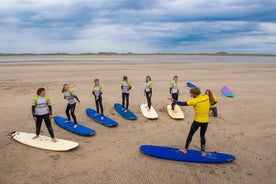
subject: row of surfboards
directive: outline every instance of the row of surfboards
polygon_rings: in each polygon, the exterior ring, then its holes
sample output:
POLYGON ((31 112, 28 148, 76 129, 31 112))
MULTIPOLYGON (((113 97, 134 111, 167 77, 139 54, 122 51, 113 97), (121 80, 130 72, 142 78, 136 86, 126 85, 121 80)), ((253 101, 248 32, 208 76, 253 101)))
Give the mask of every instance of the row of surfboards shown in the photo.
MULTIPOLYGON (((178 148, 167 147, 163 146, 147 145, 140 146, 140 151, 146 155, 158 158, 170 160, 189 162, 204 163, 224 163, 234 161, 236 156, 229 154, 213 152, 207 152, 207 155, 204 157, 201 156, 201 152, 197 150, 188 150, 187 154, 180 153, 178 148)), ((57 139, 57 142, 53 142, 50 137, 40 135, 38 139, 32 139, 36 134, 21 132, 13 132, 12 135, 13 139, 23 144, 34 147, 47 150, 58 151, 68 151, 74 149, 79 146, 79 143, 67 140, 57 139)), ((77 128, 74 128, 75 122, 67 122, 67 119, 59 116, 55 116, 54 119, 55 123, 66 130, 76 134, 85 136, 94 135, 96 131, 80 124, 78 124, 77 128)), ((105 115, 103 120, 101 115, 97 115, 97 113, 94 109, 87 108, 86 112, 89 117, 99 123, 109 127, 114 127, 118 125, 118 123, 105 115)), ((129 120, 134 120, 138 118, 134 113, 129 110, 126 112, 124 112, 121 104, 115 103, 114 108, 121 116, 129 120)), ((158 118, 158 114, 156 112, 153 107, 148 112, 147 104, 143 103, 140 106, 142 113, 145 117, 150 119, 154 119, 158 118)), ((173 111, 171 107, 171 103, 167 107, 168 113, 172 118, 177 119, 183 119, 184 115, 181 109, 176 105, 173 111)), ((225 86, 222 88, 222 92, 228 97, 233 97, 233 93, 225 86)), ((193 83, 187 81, 187 86, 191 88, 196 87, 193 83)))

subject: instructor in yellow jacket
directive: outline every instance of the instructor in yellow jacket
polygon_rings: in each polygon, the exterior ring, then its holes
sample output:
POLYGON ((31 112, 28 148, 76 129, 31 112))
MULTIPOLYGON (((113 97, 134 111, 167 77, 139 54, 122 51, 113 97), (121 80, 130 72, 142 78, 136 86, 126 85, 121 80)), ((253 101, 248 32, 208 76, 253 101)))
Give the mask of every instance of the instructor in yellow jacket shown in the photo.
POLYGON ((207 130, 209 118, 209 113, 210 107, 209 96, 207 95, 202 95, 200 89, 198 88, 193 88, 191 89, 190 90, 190 94, 193 98, 185 102, 182 102, 175 100, 171 97, 167 98, 177 104, 183 106, 193 106, 195 111, 195 117, 190 129, 190 131, 186 140, 185 148, 179 150, 183 153, 186 154, 190 145, 191 141, 194 134, 198 129, 200 127, 201 150, 201 153, 204 158, 206 155, 205 148, 206 142, 205 138, 205 134, 207 130))

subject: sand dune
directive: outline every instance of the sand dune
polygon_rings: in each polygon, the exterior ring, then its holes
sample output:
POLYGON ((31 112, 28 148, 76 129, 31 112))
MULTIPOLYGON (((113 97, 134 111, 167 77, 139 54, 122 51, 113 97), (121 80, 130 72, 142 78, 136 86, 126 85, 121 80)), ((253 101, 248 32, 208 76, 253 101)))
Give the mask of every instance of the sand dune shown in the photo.
MULTIPOLYGON (((67 61, 21 62, 0 63, 0 89, 1 107, 0 114, 1 118, 0 143, 0 183, 134 183, 247 183, 275 183, 276 139, 275 86, 276 78, 276 63, 229 63, 207 62, 155 62, 97 61, 70 61, 69 57, 67 61), (189 100, 188 89, 185 85, 186 81, 192 81, 204 90, 208 88, 214 91, 218 99, 219 118, 211 118, 207 133, 207 150, 230 153, 236 155, 237 160, 230 164, 213 165, 195 164, 161 160, 149 157, 139 152, 139 145, 144 144, 152 144, 176 147, 183 147, 194 115, 193 108, 189 107, 182 108, 185 114, 185 119, 181 121, 171 120, 166 111, 169 82, 174 75, 178 75, 181 95, 180 100, 189 100), (52 122, 56 137, 75 141, 80 143, 80 148, 70 152, 57 152, 45 151, 29 147, 13 141, 7 134, 15 130, 27 132, 34 132, 35 128, 31 116, 31 101, 38 87, 45 87, 52 102, 54 115, 64 115, 66 103, 60 91, 63 83, 71 84, 81 101, 81 105, 77 106, 76 114, 81 123, 96 130, 96 135, 91 137, 83 137, 73 134, 62 129, 52 122), (91 94, 91 85, 94 78, 99 78, 104 88, 103 101, 106 115, 114 119, 119 123, 119 127, 111 128, 105 127, 91 120, 85 113, 85 107, 95 108, 94 101, 91 94), (121 101, 120 81, 123 75, 127 75, 132 82, 133 88, 130 98, 130 108, 139 116, 137 121, 128 121, 120 117, 113 108, 113 104, 121 101), (153 105, 159 114, 159 120, 148 120, 143 117, 140 111, 139 105, 146 100, 143 94, 145 75, 151 75, 153 80, 153 105), (222 96, 220 89, 225 84, 231 88, 235 94, 235 98, 227 98, 222 96)), ((191 145, 191 149, 199 149, 199 133, 197 132, 191 145)), ((42 130, 44 135, 49 135, 44 124, 42 130)))

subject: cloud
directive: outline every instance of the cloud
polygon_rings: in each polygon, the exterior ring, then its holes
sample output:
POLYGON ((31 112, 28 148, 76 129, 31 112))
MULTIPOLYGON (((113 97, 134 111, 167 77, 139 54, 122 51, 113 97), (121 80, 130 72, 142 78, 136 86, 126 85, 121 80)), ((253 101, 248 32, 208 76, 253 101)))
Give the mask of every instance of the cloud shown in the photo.
POLYGON ((26 52, 38 53, 61 52, 75 53, 94 52, 131 52, 138 53, 173 52, 192 53, 225 51, 225 52, 264 53, 276 54, 276 2, 269 0, 265 1, 251 0, 238 1, 234 0, 212 0, 208 1, 202 0, 154 0, 150 1, 146 0, 135 1, 129 0, 76 0, 72 1, 58 0, 12 0, 6 1, 0 0, 0 38, 1 42, 0 53, 19 53, 26 52))

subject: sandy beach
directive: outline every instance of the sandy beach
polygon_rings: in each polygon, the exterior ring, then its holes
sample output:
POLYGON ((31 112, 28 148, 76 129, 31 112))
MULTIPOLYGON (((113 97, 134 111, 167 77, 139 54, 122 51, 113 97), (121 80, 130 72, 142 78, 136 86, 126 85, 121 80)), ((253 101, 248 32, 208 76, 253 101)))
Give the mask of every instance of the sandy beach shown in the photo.
MULTIPOLYGON (((78 183, 102 183, 135 184, 158 183, 162 184, 203 183, 217 184, 226 183, 276 183, 276 115, 275 111, 276 71, 276 62, 265 63, 257 62, 252 63, 242 62, 194 62, 190 61, 178 62, 172 61, 160 62, 134 61, 130 62, 117 60, 112 61, 86 60, 76 61, 67 56, 65 60, 5 62, 0 62, 0 95, 1 99, 0 110, 1 121, 0 138, 0 183, 45 183, 71 184, 78 183), (206 134, 207 142, 207 150, 234 154, 237 158, 234 162, 226 164, 200 164, 169 161, 153 158, 142 154, 139 150, 139 146, 143 144, 150 144, 174 147, 183 147, 191 124, 194 117, 194 111, 192 107, 181 107, 185 115, 185 119, 180 121, 173 120, 168 115, 166 109, 170 81, 175 74, 179 76, 180 101, 189 100, 189 90, 185 85, 187 81, 191 81, 199 86, 203 92, 207 89, 211 89, 218 98, 218 118, 211 117, 209 126, 206 134), (60 128, 52 121, 55 137, 79 142, 80 146, 75 150, 67 152, 58 152, 46 151, 26 146, 11 139, 8 134, 13 131, 34 132, 36 127, 31 115, 31 105, 32 99, 38 87, 45 87, 52 102, 54 115, 65 116, 64 110, 68 102, 62 98, 61 88, 64 83, 69 83, 81 101, 81 105, 77 105, 76 114, 79 122, 97 131, 96 135, 89 137, 84 137, 73 134, 60 128), (94 99, 91 94, 91 84, 95 78, 99 78, 104 90, 103 99, 105 114, 119 123, 118 127, 112 128, 105 127, 91 120, 84 111, 88 107, 95 108, 94 99), (121 101, 120 83, 123 75, 127 75, 132 82, 133 88, 130 95, 130 109, 138 115, 138 119, 134 121, 128 121, 119 116, 113 108, 113 104, 121 101), (152 102, 159 115, 158 120, 148 120, 143 117, 139 105, 147 100, 143 93, 146 74, 153 78, 153 93, 152 102), (223 85, 227 85, 235 94, 235 98, 227 98, 222 95, 220 90, 223 85)), ((199 131, 194 136, 190 149, 200 149, 199 131)), ((44 123, 42 129, 42 135, 49 135, 44 123)))

